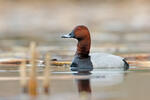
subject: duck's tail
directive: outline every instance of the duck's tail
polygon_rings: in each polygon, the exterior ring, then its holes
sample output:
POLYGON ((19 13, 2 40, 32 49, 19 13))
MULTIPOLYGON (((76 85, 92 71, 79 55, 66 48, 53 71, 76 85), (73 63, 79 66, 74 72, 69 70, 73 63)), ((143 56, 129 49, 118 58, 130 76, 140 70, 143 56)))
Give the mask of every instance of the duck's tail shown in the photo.
POLYGON ((129 69, 129 65, 125 59, 123 59, 124 63, 124 69, 125 71, 129 69))

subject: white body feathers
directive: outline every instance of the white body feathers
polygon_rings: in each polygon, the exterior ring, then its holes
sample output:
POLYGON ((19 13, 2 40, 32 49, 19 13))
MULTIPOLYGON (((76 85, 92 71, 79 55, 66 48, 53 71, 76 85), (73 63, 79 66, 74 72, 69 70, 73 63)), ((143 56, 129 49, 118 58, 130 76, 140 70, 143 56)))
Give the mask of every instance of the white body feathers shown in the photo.
POLYGON ((90 53, 92 63, 94 68, 107 68, 105 69, 109 68, 107 69, 112 68, 124 68, 124 66, 125 62, 124 62, 122 57, 116 56, 111 54, 101 53, 92 53, 91 55, 90 53))

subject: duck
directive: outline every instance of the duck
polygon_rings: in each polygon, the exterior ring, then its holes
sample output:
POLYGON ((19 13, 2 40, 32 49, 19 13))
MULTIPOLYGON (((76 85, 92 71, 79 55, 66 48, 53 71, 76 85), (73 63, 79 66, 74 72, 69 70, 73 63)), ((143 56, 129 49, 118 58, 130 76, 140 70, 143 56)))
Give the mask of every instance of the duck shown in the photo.
POLYGON ((73 59, 71 64, 70 66, 72 71, 82 71, 80 72, 88 71, 92 71, 94 69, 120 69, 125 71, 129 69, 129 65, 125 59, 125 58, 115 55, 107 53, 90 53, 91 43, 91 38, 89 30, 85 25, 78 25, 68 34, 62 35, 61 38, 72 38, 77 40, 78 41, 77 46, 76 52, 73 59))

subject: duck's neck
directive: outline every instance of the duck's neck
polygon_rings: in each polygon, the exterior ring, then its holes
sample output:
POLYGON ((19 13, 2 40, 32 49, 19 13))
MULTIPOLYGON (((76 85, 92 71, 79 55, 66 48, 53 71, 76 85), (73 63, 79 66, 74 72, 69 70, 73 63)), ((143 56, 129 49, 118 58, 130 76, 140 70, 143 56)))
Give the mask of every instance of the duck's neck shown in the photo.
POLYGON ((90 35, 89 37, 87 37, 83 39, 79 39, 78 41, 76 55, 77 55, 81 58, 88 58, 89 56, 90 49, 91 43, 90 35))

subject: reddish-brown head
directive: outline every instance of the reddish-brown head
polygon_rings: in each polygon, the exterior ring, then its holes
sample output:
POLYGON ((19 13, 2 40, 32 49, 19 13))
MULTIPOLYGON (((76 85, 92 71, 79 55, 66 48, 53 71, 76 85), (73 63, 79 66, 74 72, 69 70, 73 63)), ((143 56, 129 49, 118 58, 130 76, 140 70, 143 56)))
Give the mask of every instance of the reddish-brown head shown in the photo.
POLYGON ((79 40, 88 39, 90 39, 90 34, 88 28, 85 26, 82 25, 75 27, 73 31, 75 37, 73 37, 79 40))
POLYGON ((83 25, 78 25, 80 26, 76 26, 71 33, 67 34, 68 35, 63 35, 62 38, 74 38, 78 40, 77 49, 76 54, 80 56, 81 58, 85 58, 89 56, 90 49, 91 43, 90 33, 87 27, 83 25))

